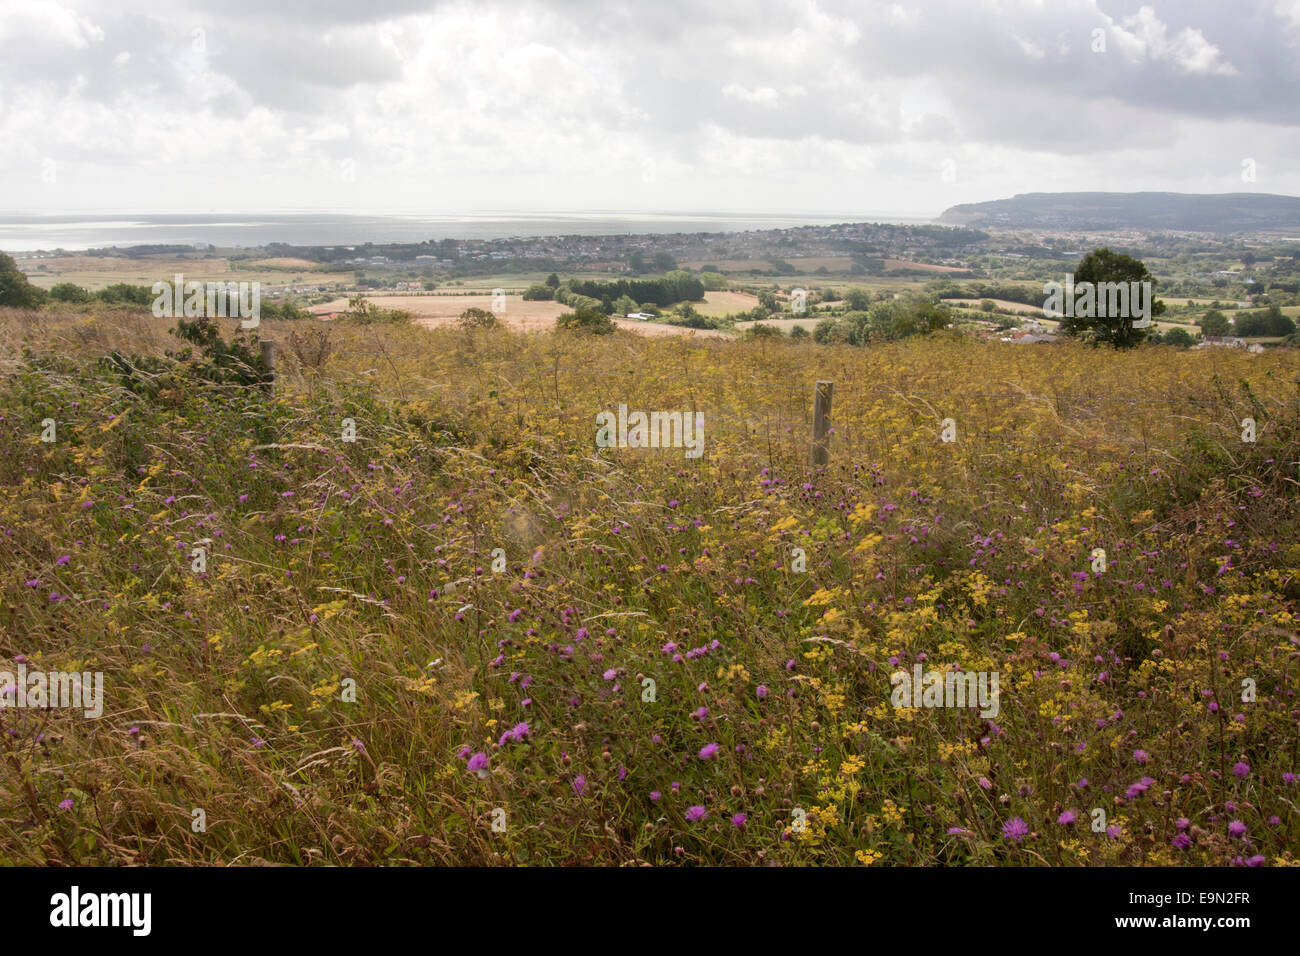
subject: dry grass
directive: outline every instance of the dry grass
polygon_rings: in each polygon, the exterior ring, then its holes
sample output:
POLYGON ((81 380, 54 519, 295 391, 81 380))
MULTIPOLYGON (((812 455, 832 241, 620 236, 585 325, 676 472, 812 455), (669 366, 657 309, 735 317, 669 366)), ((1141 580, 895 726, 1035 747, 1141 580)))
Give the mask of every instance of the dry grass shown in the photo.
POLYGON ((282 349, 275 395, 187 386, 145 396, 95 364, 110 348, 156 353, 169 344, 165 321, 125 314, 0 312, 0 653, 34 668, 104 672, 105 716, 91 721, 64 710, 3 710, 7 767, 0 779, 0 863, 597 864, 1164 865, 1295 864, 1295 695, 1300 564, 1296 450, 1300 427, 1296 352, 1028 349, 940 337, 866 349, 760 342, 264 322, 267 337, 325 333, 330 340, 282 349), (918 664, 1001 673, 1000 714, 892 706, 890 672, 918 664), (703 413, 706 452, 596 448, 595 414, 619 406, 703 413), (806 467, 812 383, 836 382, 830 467, 806 467), (1258 444, 1240 442, 1243 416, 1260 421, 1258 444), (191 548, 211 547, 206 573, 192 571, 191 548), (937 440, 942 418, 956 419, 957 443, 937 440), (1105 574, 1089 570, 1094 547, 1110 555, 1105 574), (44 418, 58 421, 57 442, 39 440, 44 418), (1028 834, 1008 839, 1002 828, 1018 817, 1028 834), (1110 832, 1089 828, 1100 808, 1110 832), (1259 696, 1241 702, 1246 676, 1259 696))

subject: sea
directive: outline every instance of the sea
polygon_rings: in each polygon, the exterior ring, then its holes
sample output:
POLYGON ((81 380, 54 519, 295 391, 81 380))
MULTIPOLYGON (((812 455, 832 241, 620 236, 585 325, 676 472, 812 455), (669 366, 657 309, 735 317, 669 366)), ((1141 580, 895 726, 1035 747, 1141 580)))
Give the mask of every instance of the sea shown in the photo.
POLYGON ((260 247, 271 243, 323 246, 415 242, 446 239, 495 239, 548 236, 736 232, 855 222, 925 224, 931 219, 844 213, 835 215, 652 214, 613 212, 557 213, 478 213, 447 215, 363 215, 329 212, 142 214, 66 213, 50 215, 0 212, 0 251, 11 253, 70 251, 151 244, 214 246, 224 249, 260 247))

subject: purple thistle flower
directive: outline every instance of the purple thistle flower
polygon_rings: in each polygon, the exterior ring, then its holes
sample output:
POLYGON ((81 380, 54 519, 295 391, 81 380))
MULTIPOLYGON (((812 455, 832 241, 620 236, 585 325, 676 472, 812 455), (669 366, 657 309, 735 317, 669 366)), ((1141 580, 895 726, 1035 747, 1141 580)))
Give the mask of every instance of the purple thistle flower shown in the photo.
POLYGON ((1250 768, 1249 764, 1243 761, 1238 761, 1233 766, 1232 771, 1234 775, 1239 778, 1244 778, 1248 776, 1250 772, 1250 768))
POLYGON ((736 813, 731 817, 731 821, 734 826, 738 828, 744 828, 747 822, 747 816, 743 813, 736 813))
POLYGON ((1171 841, 1174 848, 1181 850, 1187 850, 1192 844, 1190 836, 1182 832, 1178 832, 1171 841))
POLYGON ((707 815, 707 811, 703 806, 697 805, 693 805, 687 809, 685 816, 686 822, 697 822, 704 819, 707 815))
POLYGON ((700 750, 698 755, 701 760, 707 760, 713 758, 717 753, 720 748, 717 743, 708 743, 700 750))
POLYGON ((1067 826, 1072 824, 1076 821, 1076 816, 1073 812, 1068 810, 1059 815, 1057 822, 1058 824, 1067 826))
POLYGON ((1234 820, 1228 824, 1228 832, 1231 837, 1239 839, 1245 836, 1247 829, 1243 822, 1234 820))
POLYGON ((1029 834, 1029 828, 1025 821, 1019 817, 1013 817, 1004 824, 1002 831, 1004 838, 1018 842, 1023 841, 1024 837, 1029 834))
POLYGON ((572 788, 577 796, 583 796, 588 787, 588 783, 584 775, 580 774, 572 781, 572 788))
POLYGON ((470 756, 467 762, 467 770, 475 772, 486 771, 489 762, 486 754, 482 752, 478 752, 470 756))

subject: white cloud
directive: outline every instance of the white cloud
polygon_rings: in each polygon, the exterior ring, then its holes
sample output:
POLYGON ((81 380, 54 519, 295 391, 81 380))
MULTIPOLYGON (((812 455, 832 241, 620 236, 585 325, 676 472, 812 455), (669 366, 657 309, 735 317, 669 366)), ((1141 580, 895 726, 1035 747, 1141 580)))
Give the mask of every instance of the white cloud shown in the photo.
POLYGON ((1223 75, 1236 75, 1238 71, 1233 65, 1223 59, 1218 47, 1206 40, 1200 29, 1185 27, 1170 40, 1167 25, 1159 19, 1152 7, 1142 6, 1136 14, 1123 18, 1123 27, 1112 25, 1122 48, 1136 59, 1145 58, 1155 61, 1169 61, 1187 73, 1223 75))

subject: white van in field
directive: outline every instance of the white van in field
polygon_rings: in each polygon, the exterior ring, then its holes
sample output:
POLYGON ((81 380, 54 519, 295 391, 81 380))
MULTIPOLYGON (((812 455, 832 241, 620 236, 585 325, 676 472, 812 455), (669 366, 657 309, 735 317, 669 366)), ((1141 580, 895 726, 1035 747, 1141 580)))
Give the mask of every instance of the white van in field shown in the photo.
POLYGON ((651 314, 640 312, 635 312, 626 314, 626 318, 644 321, 654 318, 651 314))

